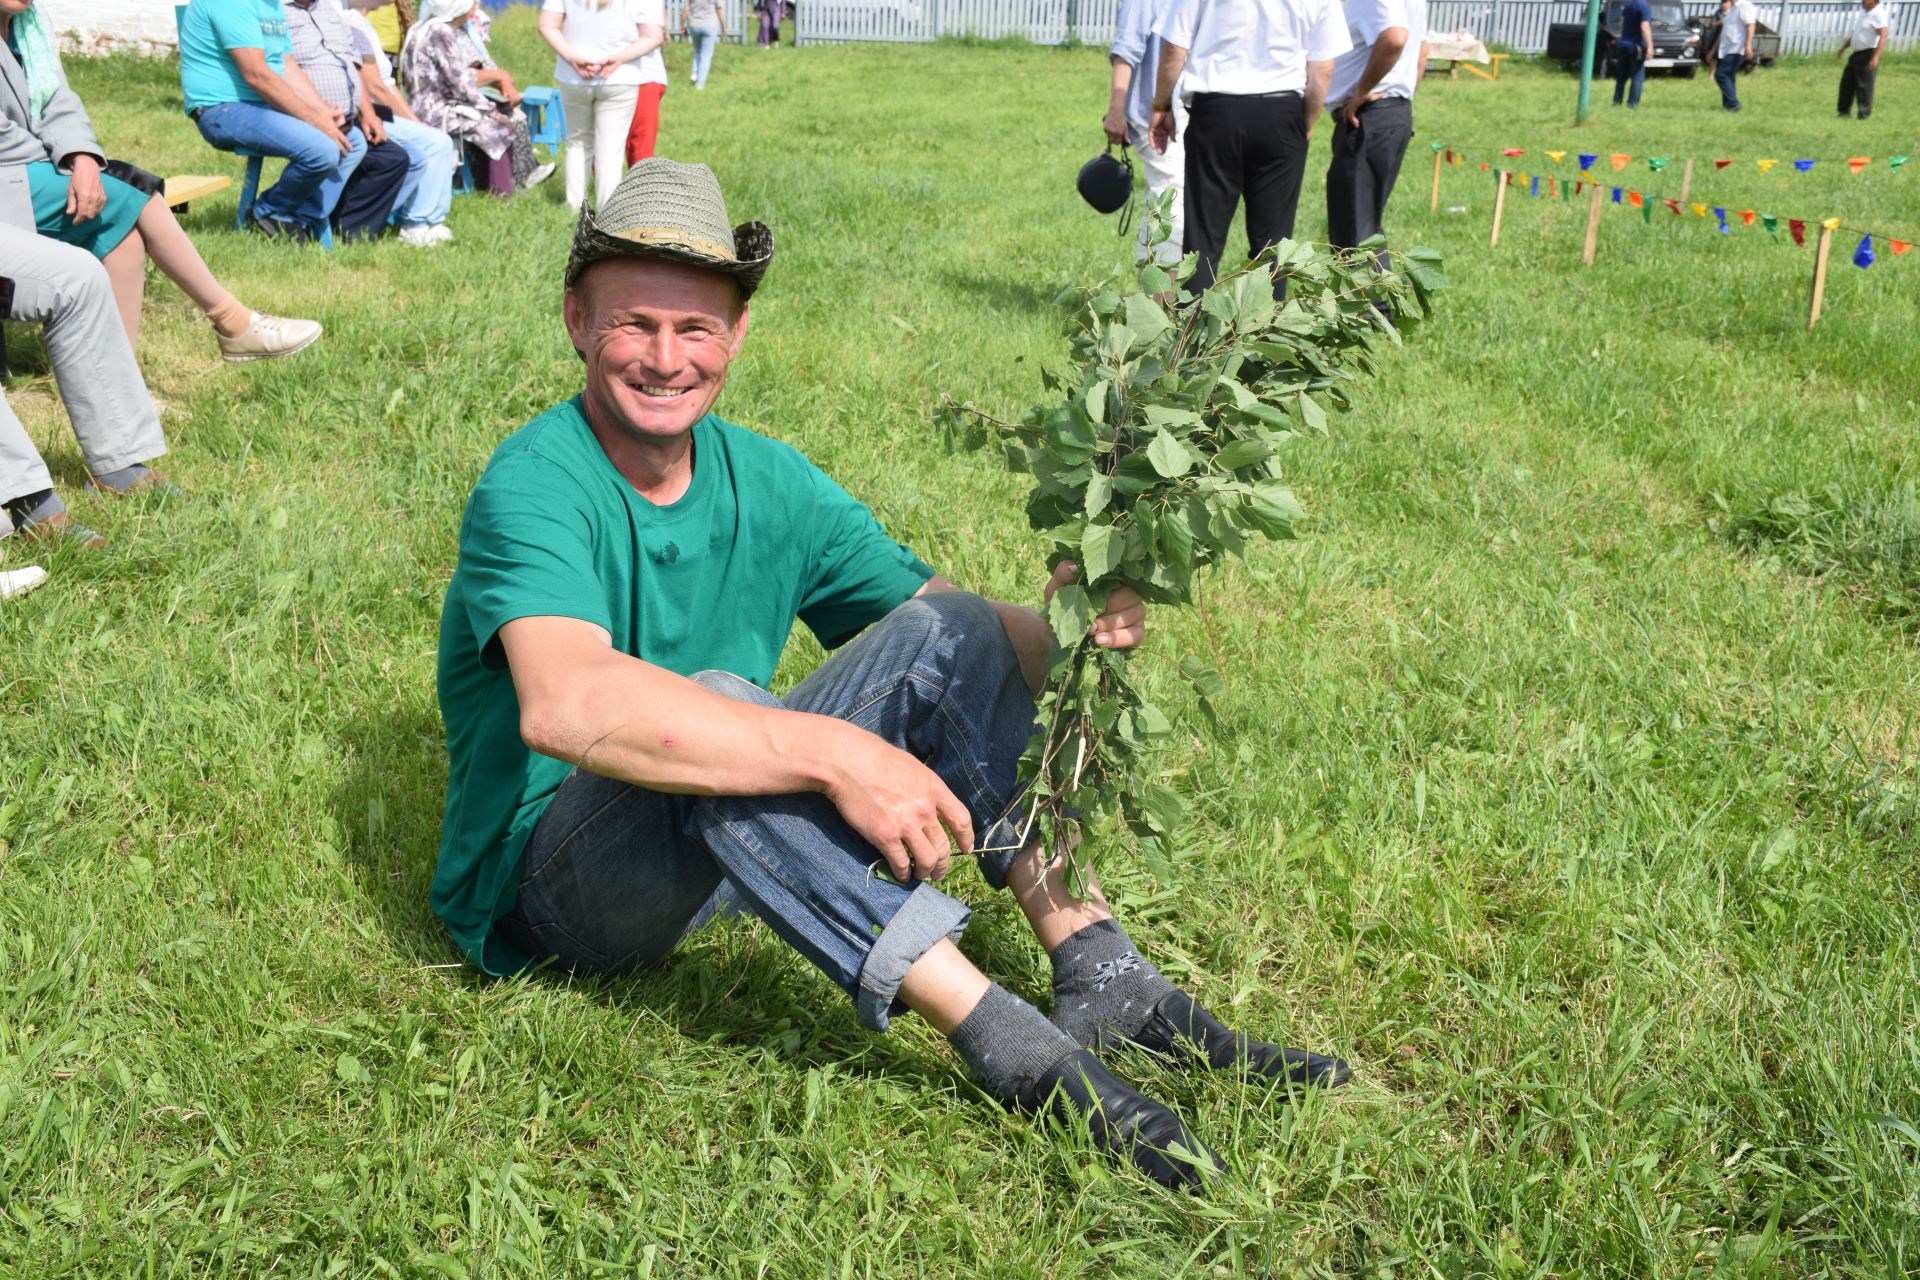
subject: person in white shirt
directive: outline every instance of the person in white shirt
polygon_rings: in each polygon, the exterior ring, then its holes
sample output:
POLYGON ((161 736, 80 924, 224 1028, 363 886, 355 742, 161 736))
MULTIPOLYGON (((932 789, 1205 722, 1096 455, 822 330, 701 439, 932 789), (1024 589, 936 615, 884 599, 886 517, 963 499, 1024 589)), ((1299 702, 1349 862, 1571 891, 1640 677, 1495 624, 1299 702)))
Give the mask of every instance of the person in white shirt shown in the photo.
MULTIPOLYGON (((1132 147, 1141 159, 1148 199, 1156 205, 1170 191, 1168 236, 1155 247, 1151 217, 1141 218, 1137 256, 1143 262, 1150 254, 1160 266, 1175 266, 1184 254, 1184 143, 1175 139, 1162 152, 1151 145, 1149 133, 1162 40, 1153 32, 1154 23, 1175 0, 1122 0, 1110 53, 1111 72, 1109 108, 1101 124, 1110 144, 1132 147)), ((1175 100, 1176 133, 1184 133, 1186 119, 1185 105, 1175 100)))
POLYGON ((587 198, 589 155, 593 162, 596 208, 623 176, 627 137, 649 64, 661 62, 658 50, 664 39, 664 19, 657 1, 650 7, 638 0, 544 0, 537 24, 539 33, 556 52, 555 79, 568 125, 563 174, 568 205, 578 212, 587 198))
MULTIPOLYGON (((1184 286, 1197 292, 1213 284, 1236 206, 1244 196, 1250 256, 1291 237, 1311 130, 1325 99, 1335 58, 1351 45, 1339 0, 1175 0, 1156 23, 1155 32, 1163 41, 1150 128, 1153 147, 1163 152, 1182 133, 1172 108, 1176 87, 1187 104, 1185 222, 1186 246, 1200 256, 1196 270, 1184 286)), ((1284 281, 1275 280, 1276 298, 1284 294, 1284 281)))
POLYGON ((1722 94, 1724 109, 1738 112, 1741 108, 1735 78, 1751 58, 1754 25, 1757 20, 1757 11, 1751 0, 1722 0, 1720 37, 1717 46, 1715 80, 1722 94))
POLYGON ((420 121, 395 82, 392 63, 366 10, 388 6, 393 0, 347 0, 341 10, 360 57, 363 89, 384 124, 387 136, 407 151, 414 162, 395 200, 391 218, 400 239, 414 246, 438 245, 454 238, 446 222, 451 206, 453 174, 459 163, 459 148, 449 135, 420 121))
MULTIPOLYGON (((1346 0, 1346 22, 1354 46, 1335 60, 1327 102, 1335 121, 1330 162, 1326 178, 1329 243, 1349 249, 1382 232, 1384 211, 1413 131, 1412 100, 1426 61, 1427 0, 1346 0)), ((1384 268, 1387 259, 1384 248, 1379 255, 1384 268)))
POLYGON ((1863 121, 1871 115, 1875 82, 1881 54, 1889 38, 1889 22, 1885 0, 1862 0, 1862 7, 1848 38, 1838 52, 1845 62, 1839 88, 1838 113, 1842 119, 1850 115, 1857 103, 1858 118, 1863 121))

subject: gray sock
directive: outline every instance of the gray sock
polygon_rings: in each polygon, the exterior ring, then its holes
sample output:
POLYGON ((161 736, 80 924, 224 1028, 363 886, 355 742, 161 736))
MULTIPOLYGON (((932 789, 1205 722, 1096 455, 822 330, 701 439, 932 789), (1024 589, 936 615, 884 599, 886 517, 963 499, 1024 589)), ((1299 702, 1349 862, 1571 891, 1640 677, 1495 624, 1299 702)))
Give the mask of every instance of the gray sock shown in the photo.
POLYGON ((151 468, 143 463, 136 463, 127 467, 112 471, 95 474, 92 479, 97 486, 115 492, 124 492, 150 472, 151 468))
POLYGON ((1004 1102, 1032 1109, 1046 1100, 1039 1085, 1042 1077, 1080 1048, 1036 1008, 994 983, 948 1039, 985 1089, 1004 1102))
POLYGON ((1086 926, 1052 950, 1054 1004, 1050 1020, 1081 1045, 1097 1049, 1101 1044, 1133 1039, 1141 1033, 1158 1002, 1177 989, 1140 955, 1123 929, 1110 919, 1086 926))
POLYGON ((53 489, 49 488, 8 500, 5 505, 14 525, 23 529, 31 524, 48 519, 67 510, 53 489))

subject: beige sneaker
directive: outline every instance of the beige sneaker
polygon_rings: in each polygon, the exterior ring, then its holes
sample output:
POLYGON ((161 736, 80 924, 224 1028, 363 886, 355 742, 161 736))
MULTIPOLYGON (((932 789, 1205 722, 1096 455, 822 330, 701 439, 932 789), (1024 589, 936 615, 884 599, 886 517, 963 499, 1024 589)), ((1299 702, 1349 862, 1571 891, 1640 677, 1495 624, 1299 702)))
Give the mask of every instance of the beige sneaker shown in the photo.
POLYGON ((229 362, 243 362, 290 355, 310 346, 322 334, 322 326, 316 321, 284 318, 253 311, 250 327, 237 337, 217 336, 223 359, 229 362))

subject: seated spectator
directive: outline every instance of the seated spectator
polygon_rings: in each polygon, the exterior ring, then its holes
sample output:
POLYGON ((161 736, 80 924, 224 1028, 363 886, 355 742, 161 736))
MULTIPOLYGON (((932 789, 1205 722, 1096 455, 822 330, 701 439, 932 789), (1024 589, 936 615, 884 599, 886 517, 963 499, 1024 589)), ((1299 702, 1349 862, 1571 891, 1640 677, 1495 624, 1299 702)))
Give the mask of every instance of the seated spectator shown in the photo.
POLYGON ((509 74, 497 67, 476 40, 466 32, 465 22, 477 0, 425 0, 402 49, 401 66, 413 108, 422 121, 481 151, 487 159, 484 185, 499 197, 510 197, 516 189, 530 188, 552 174, 555 165, 535 162, 525 117, 517 110, 521 98, 509 74))
POLYGON ((179 21, 179 64, 185 108, 210 146, 286 158, 287 164, 275 186, 259 194, 249 215, 254 229, 272 238, 306 239, 330 216, 343 188, 365 155, 365 139, 342 114, 322 101, 292 58, 286 19, 279 0, 190 0, 179 21))
MULTIPOLYGON (((0 320, 40 324, 59 389, 91 477, 88 487, 112 495, 142 489, 178 493, 148 465, 166 449, 156 408, 146 389, 116 308, 113 290, 103 265, 88 252, 16 226, 0 224, 0 320)), ((19 537, 65 536, 91 548, 105 547, 104 538, 71 520, 42 457, 11 408, 0 399, 0 508, 19 537)))
POLYGON ((148 256, 210 319, 226 360, 247 360, 289 354, 306 347, 321 334, 319 323, 256 314, 226 291, 213 276, 166 204, 160 180, 129 165, 109 164, 96 143, 85 108, 68 86, 43 18, 29 0, 0 0, 0 78, 12 93, 0 94, 0 220, 78 246, 102 260, 113 286, 128 344, 137 344, 148 256))
POLYGON ((349 0, 343 14, 361 59, 363 87, 385 125, 388 136, 406 149, 415 162, 396 202, 393 218, 401 239, 415 245, 443 243, 454 238, 446 223, 451 203, 453 175, 458 163, 458 146, 449 135, 420 121, 394 81, 392 60, 383 49, 379 34, 366 9, 392 10, 392 0, 349 0))
POLYGON ((330 213, 334 227, 345 239, 373 238, 384 232, 411 171, 417 181, 419 162, 403 147, 387 138, 384 127, 362 82, 363 65, 341 10, 330 0, 285 0, 284 11, 295 63, 325 105, 354 124, 364 147, 364 157, 342 188, 330 213))

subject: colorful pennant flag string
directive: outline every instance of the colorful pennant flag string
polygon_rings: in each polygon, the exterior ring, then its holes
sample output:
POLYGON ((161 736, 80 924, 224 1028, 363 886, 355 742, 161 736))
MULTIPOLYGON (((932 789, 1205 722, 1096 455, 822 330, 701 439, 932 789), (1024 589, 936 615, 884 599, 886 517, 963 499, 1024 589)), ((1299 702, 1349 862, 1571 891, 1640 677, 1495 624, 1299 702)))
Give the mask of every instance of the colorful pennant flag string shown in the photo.
POLYGON ((1871 267, 1876 261, 1872 246, 1872 238, 1870 234, 1864 234, 1853 256, 1853 262, 1856 267, 1863 269, 1871 267))

